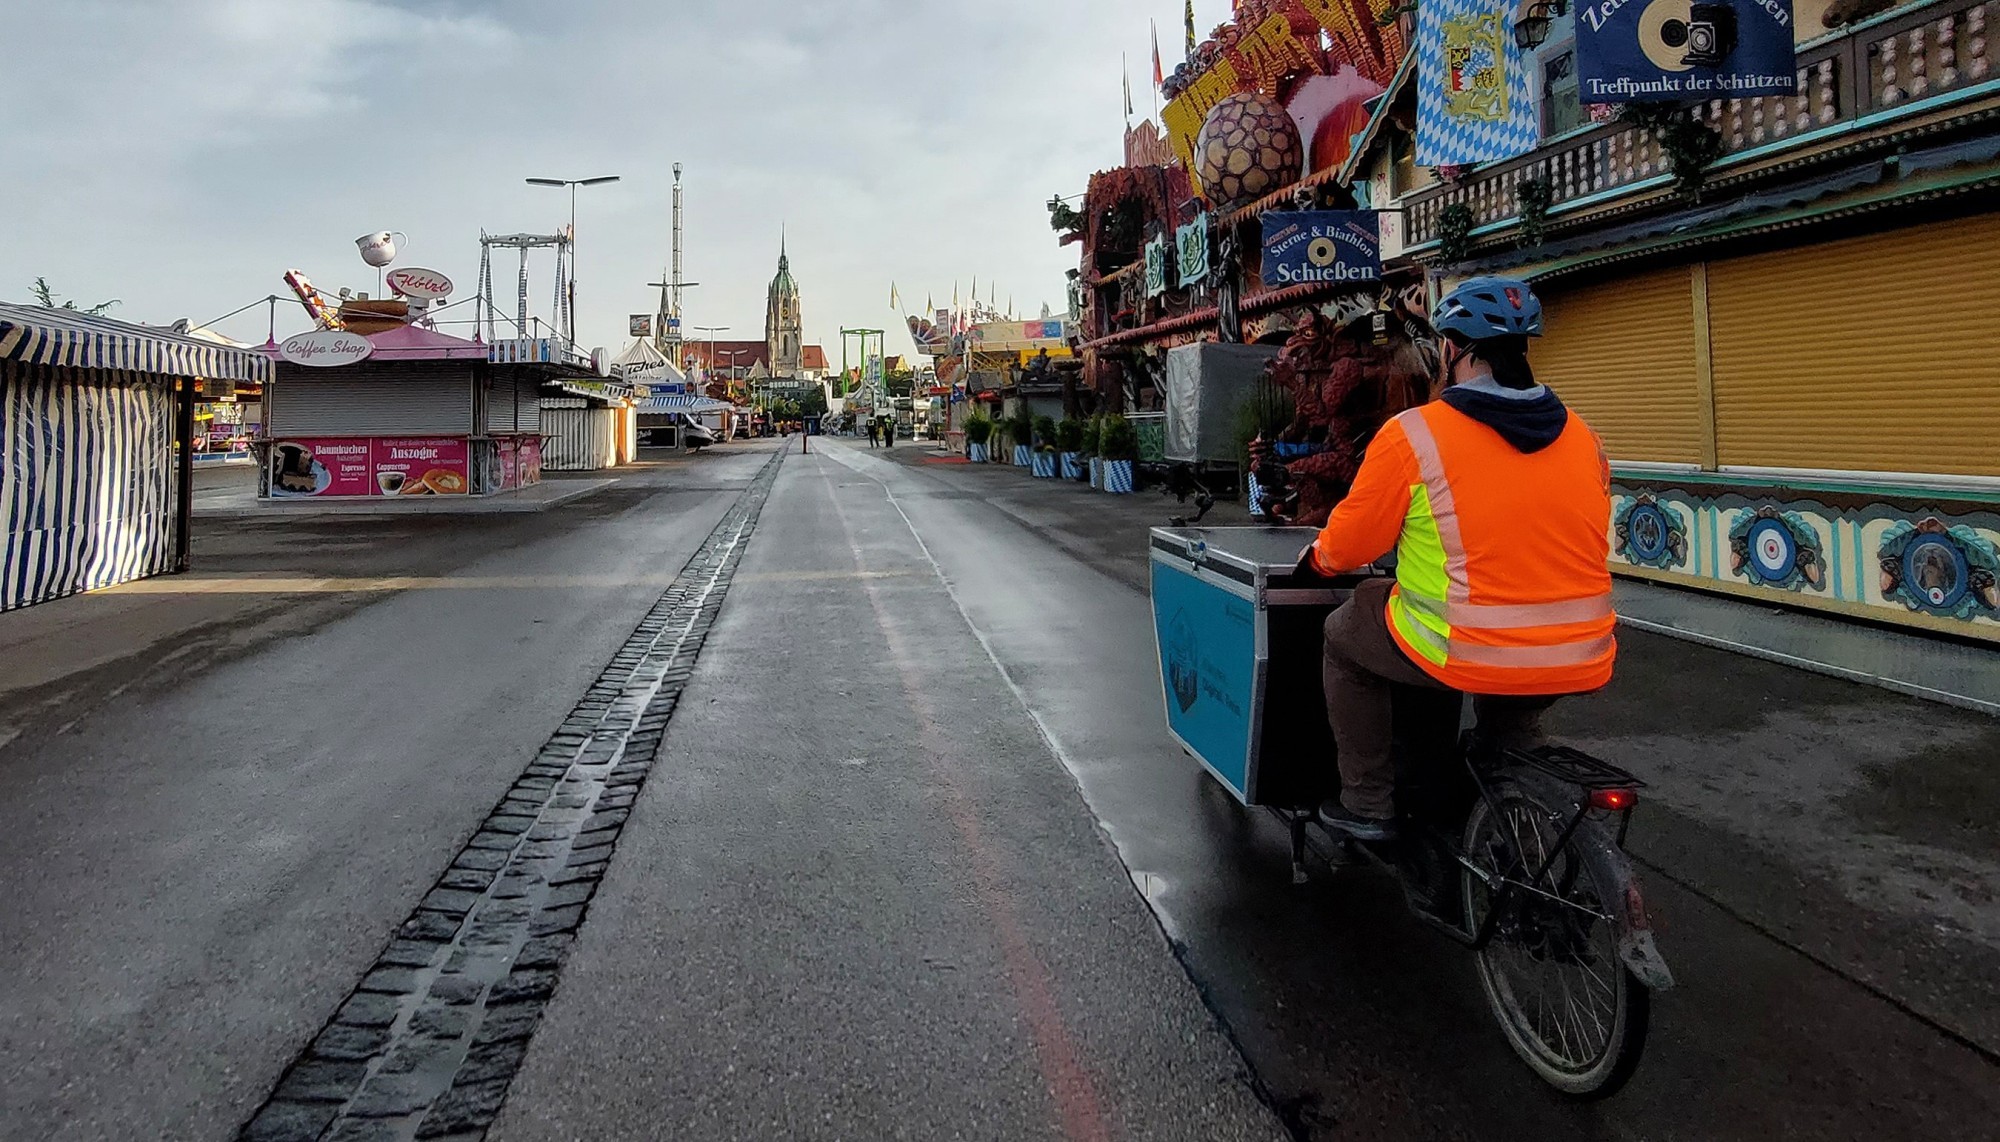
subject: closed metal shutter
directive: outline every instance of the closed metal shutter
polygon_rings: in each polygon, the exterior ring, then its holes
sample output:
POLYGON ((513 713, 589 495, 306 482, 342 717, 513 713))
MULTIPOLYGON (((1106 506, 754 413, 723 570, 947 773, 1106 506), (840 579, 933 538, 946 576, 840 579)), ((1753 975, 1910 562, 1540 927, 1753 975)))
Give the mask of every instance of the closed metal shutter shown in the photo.
POLYGON ((1529 355, 1537 379, 1550 386, 1600 434, 1613 461, 1700 464, 1704 430, 1702 398, 1697 381, 1693 272, 1684 265, 1570 290, 1553 287, 1544 292, 1545 336, 1530 342, 1529 355))
POLYGON ((495 435, 533 434, 541 432, 540 392, 538 380, 517 374, 510 376, 506 370, 502 370, 490 389, 488 396, 486 432, 495 435))
POLYGON ((472 434, 471 371, 467 368, 441 368, 396 377, 357 375, 324 378, 281 375, 266 392, 267 436, 338 436, 431 435, 464 436, 472 434))
POLYGON ((2000 280, 2000 216, 1989 215, 1713 263, 1708 270, 1718 461, 1728 466, 2000 477, 2000 280))

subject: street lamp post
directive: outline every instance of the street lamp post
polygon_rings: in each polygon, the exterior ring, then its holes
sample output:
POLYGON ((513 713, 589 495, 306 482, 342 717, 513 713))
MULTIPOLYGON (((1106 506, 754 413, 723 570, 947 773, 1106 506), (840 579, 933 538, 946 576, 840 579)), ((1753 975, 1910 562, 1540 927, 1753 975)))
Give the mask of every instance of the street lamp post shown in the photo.
POLYGON ((541 186, 568 187, 570 191, 570 222, 568 231, 571 263, 568 285, 568 327, 566 334, 573 348, 575 344, 576 291, 575 221, 576 215, 576 191, 579 186, 593 186, 619 181, 621 176, 601 176, 585 179, 561 179, 530 177, 525 180, 528 184, 541 186))

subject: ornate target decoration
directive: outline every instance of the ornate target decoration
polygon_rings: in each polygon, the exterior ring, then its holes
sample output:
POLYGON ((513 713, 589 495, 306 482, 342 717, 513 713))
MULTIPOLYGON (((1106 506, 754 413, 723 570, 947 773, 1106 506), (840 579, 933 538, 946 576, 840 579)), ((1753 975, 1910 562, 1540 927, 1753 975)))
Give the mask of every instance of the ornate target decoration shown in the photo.
POLYGON ((1897 600, 1913 611, 1961 619, 2000 610, 2000 557, 1993 545, 1968 526, 1948 526, 1933 516, 1916 523, 1901 520, 1890 528, 1879 551, 1883 597, 1897 600))
POLYGON ((1824 587, 1825 570, 1817 533, 1798 515, 1767 505, 1740 515, 1729 533, 1732 555, 1732 571, 1754 583, 1795 591, 1803 586, 1824 587))
POLYGON ((1666 570, 1686 564, 1688 550, 1687 525, 1679 510, 1671 505, 1659 503, 1650 493, 1641 493, 1628 503, 1614 521, 1615 552, 1634 564, 1666 570))

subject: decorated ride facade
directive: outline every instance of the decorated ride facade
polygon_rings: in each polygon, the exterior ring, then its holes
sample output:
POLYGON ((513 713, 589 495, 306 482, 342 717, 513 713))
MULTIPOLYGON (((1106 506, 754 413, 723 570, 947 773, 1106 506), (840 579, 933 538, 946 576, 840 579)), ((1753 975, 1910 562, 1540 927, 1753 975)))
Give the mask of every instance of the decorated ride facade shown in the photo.
POLYGON ((1335 179, 1372 100, 1383 92, 1405 52, 1411 21, 1388 3, 1333 3, 1320 0, 1249 0, 1166 79, 1160 126, 1146 121, 1125 136, 1126 166, 1093 175, 1080 209, 1052 203, 1055 226, 1082 251, 1072 290, 1072 308, 1086 386, 1104 406, 1125 411, 1159 407, 1165 398, 1167 350, 1199 340, 1280 344, 1317 304, 1357 293, 1355 283, 1332 280, 1282 282, 1263 271, 1262 228, 1266 214, 1355 205, 1335 179))
POLYGON ((1322 18, 1320 4, 1246 5, 1168 81, 1164 133, 1147 123, 1127 136, 1128 166, 1093 177, 1083 208, 1056 221, 1083 250, 1073 298, 1088 382, 1113 406, 1159 399, 1172 347, 1201 339, 1281 345, 1294 434, 1348 443, 1348 452, 1289 468, 1323 467, 1322 509, 1410 369, 1426 367, 1430 333, 1420 317, 1442 290, 1475 273, 1527 278, 1545 300, 1547 331, 1530 349, 1535 371, 1602 434, 1614 467, 1613 569, 1623 575, 2000 642, 2000 414, 1990 356, 2000 331, 2000 85, 1989 44, 2000 1, 1749 3, 1636 2, 1582 23, 1567 5, 1438 0, 1342 38, 1324 21, 1316 38, 1298 17, 1322 18), (1332 226, 1303 242, 1321 273, 1294 281, 1273 273, 1275 218, 1304 212, 1370 214, 1379 278, 1344 278, 1324 268, 1349 261, 1332 226), (1341 79, 1373 88, 1315 121, 1301 97, 1341 79), (1302 159, 1289 167, 1281 127, 1259 102, 1289 111, 1302 159), (1265 160, 1277 151, 1273 189, 1245 201, 1265 160), (1268 49, 1281 15, 1299 50, 1268 49), (1450 59, 1490 62, 1487 74, 1449 68, 1450 59))

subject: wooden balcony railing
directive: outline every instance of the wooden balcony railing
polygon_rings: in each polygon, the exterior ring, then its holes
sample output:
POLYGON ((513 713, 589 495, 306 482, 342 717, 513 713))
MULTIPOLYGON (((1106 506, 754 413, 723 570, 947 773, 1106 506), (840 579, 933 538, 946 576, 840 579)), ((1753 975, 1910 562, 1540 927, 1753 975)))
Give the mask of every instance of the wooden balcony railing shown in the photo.
MULTIPOLYGON (((1990 30, 2000 22, 2000 0, 1938 0, 1906 9, 1799 53, 1797 94, 1713 100, 1691 108, 1722 136, 1724 163, 1729 156, 1804 137, 1840 123, 1886 111, 1917 113, 1946 95, 1994 79, 1990 30)), ((1416 192, 1403 199, 1412 247, 1436 240, 1443 210, 1458 203, 1471 209, 1475 229, 1519 217, 1517 189, 1528 178, 1548 181, 1551 209, 1559 218, 1562 205, 1668 174, 1667 160, 1651 132, 1623 123, 1609 123, 1510 160, 1480 167, 1462 179, 1416 192)))

